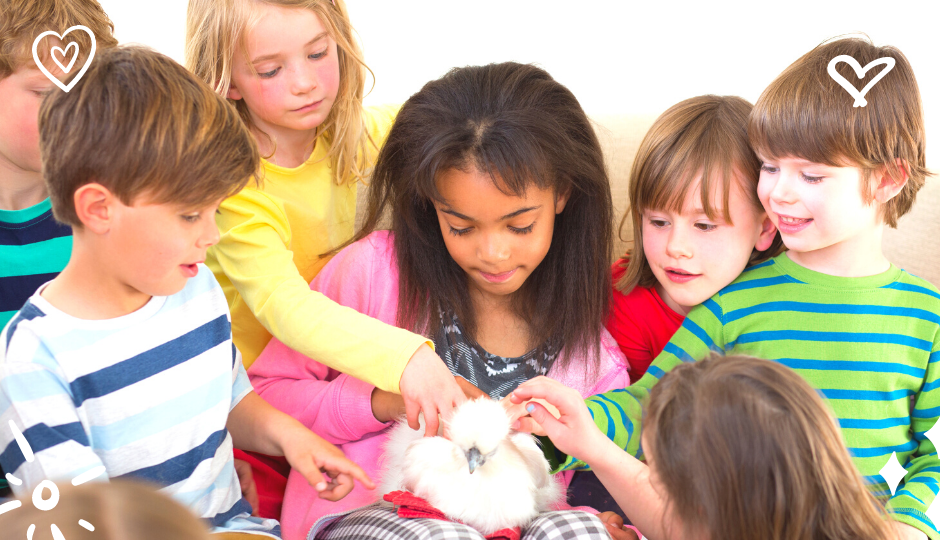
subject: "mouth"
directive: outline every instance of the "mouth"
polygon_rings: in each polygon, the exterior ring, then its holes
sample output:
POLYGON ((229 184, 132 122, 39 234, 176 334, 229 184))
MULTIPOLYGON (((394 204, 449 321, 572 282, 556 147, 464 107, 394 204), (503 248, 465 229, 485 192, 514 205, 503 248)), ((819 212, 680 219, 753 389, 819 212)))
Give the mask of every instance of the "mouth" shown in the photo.
POLYGON ((685 283, 693 280, 701 276, 703 274, 695 274, 682 269, 670 267, 665 267, 664 271, 667 277, 674 283, 685 283))
POLYGON ((181 264, 180 267, 184 275, 189 278, 197 276, 199 270, 198 265, 204 261, 199 261, 195 263, 185 264, 181 264))
POLYGON ((502 283, 507 281, 513 276, 517 269, 514 269, 509 271, 496 274, 492 274, 480 271, 480 275, 487 281, 491 283, 502 283))
POLYGON ((310 103, 292 111, 296 113, 302 113, 311 111, 317 108, 323 102, 322 98, 321 100, 310 103))
POLYGON ((794 234, 806 228, 813 222, 813 218, 800 218, 779 214, 777 214, 778 220, 777 226, 782 234, 794 234))

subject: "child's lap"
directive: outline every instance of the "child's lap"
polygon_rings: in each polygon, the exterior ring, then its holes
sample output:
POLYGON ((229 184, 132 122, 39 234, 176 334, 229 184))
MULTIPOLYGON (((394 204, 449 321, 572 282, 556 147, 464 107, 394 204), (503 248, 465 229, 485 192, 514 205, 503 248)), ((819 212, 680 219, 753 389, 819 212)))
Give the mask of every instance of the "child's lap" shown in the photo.
MULTIPOLYGON (((357 540, 365 538, 377 540, 484 540, 484 535, 464 524, 427 518, 409 519, 399 517, 393 508, 383 505, 374 505, 356 511, 338 520, 316 534, 316 540, 357 540)), ((522 540, 558 540, 570 538, 580 538, 606 540, 610 538, 604 526, 596 516, 586 512, 567 510, 542 513, 523 531, 522 540)))

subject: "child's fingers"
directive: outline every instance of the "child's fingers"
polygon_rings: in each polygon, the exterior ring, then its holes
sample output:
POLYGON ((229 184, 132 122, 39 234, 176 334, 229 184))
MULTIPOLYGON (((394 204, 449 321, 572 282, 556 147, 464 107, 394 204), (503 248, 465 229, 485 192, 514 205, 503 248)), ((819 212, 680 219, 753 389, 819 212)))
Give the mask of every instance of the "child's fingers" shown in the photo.
POLYGON ((319 468, 314 462, 312 458, 308 459, 303 459, 296 463, 291 463, 292 467, 300 473, 308 482, 312 486, 319 492, 327 488, 328 481, 321 472, 319 468))
POLYGON ((530 417, 540 426, 545 434, 554 441, 560 436, 566 427, 557 419, 543 406, 537 402, 531 402, 526 405, 526 409, 529 413, 530 417))
POLYGON ((376 487, 374 483, 364 470, 355 463, 344 457, 336 458, 338 459, 326 461, 323 468, 327 470, 333 476, 341 476, 345 475, 357 479, 365 487, 370 490, 376 487))
POLYGON ((530 416, 520 418, 511 425, 511 428, 520 432, 530 433, 537 436, 547 436, 547 434, 542 426, 530 416))
POLYGON ((326 489, 318 493, 318 496, 323 499, 335 502, 346 496, 354 487, 353 478, 345 474, 340 474, 333 478, 326 489))
POLYGON ((409 426, 412 430, 416 430, 420 429, 419 414, 421 412, 421 408, 419 404, 406 398, 405 400, 405 408, 407 421, 409 426))

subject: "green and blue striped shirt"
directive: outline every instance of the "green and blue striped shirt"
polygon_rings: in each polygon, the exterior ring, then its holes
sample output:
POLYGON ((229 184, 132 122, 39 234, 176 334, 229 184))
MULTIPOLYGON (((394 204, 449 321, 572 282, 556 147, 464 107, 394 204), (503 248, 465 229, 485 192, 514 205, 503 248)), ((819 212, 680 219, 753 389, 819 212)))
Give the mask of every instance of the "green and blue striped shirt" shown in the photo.
MULTIPOLYGON (((844 278, 818 273, 797 265, 784 254, 746 270, 741 276, 691 313, 642 378, 630 387, 587 398, 587 404, 598 427, 628 452, 639 456, 641 407, 653 385, 668 371, 682 362, 698 360, 712 352, 745 354, 777 361, 795 370, 826 398, 840 424, 844 439, 861 474, 868 480, 874 493, 885 501, 894 518, 924 531, 932 539, 940 538, 938 530, 925 513, 940 489, 940 461, 933 443, 924 434, 937 423, 940 409, 940 294, 935 286, 892 265, 887 272, 870 277, 844 278), (887 462, 894 451, 907 473, 893 496, 879 472, 887 462)), ((561 470, 584 469, 587 465, 570 456, 557 468, 561 470)))

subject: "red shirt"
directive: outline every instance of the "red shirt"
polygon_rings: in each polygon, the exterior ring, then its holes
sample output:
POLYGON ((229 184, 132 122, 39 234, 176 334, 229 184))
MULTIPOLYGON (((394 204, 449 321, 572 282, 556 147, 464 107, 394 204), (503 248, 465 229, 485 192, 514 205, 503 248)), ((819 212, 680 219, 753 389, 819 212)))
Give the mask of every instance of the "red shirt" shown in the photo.
MULTIPOLYGON (((668 306, 655 289, 637 286, 628 295, 614 288, 610 309, 606 323, 606 327, 618 344, 630 366, 630 375, 631 383, 637 381, 645 372, 655 357, 659 354, 682 323, 685 317, 668 306)), ((612 264, 612 278, 614 285, 625 273, 626 259, 621 259, 612 264)))

